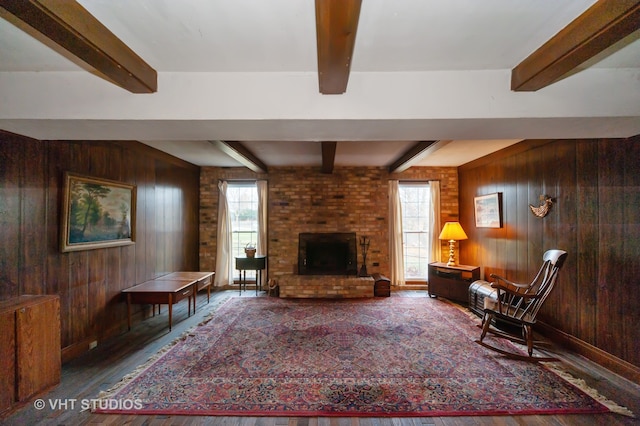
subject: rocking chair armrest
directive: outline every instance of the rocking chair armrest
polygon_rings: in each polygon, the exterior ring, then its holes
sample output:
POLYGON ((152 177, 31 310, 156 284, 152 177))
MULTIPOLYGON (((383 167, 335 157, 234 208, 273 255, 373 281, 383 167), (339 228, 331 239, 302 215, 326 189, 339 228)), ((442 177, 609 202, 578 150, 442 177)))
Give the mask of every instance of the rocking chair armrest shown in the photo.
POLYGON ((518 291, 503 285, 496 283, 492 283, 491 285, 492 287, 497 289, 498 291, 498 296, 500 292, 500 291, 504 291, 506 293, 520 297, 524 299, 535 299, 540 297, 540 295, 532 293, 529 294, 525 293, 518 292, 518 291))
MULTIPOLYGON (((530 284, 522 284, 513 282, 507 279, 496 274, 493 273, 489 275, 491 276, 489 277, 494 278, 497 280, 502 281, 508 284, 518 288, 526 288, 530 286, 530 284)), ((492 283, 492 287, 494 283, 492 283)))

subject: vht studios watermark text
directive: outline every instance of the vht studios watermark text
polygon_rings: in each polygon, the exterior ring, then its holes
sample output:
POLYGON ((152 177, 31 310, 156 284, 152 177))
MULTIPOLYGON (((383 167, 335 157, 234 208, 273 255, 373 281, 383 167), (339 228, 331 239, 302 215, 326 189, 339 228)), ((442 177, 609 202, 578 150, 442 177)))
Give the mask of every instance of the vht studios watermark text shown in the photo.
POLYGON ((125 399, 121 400, 117 399, 83 399, 62 398, 58 399, 50 399, 46 400, 42 399, 38 399, 34 401, 34 407, 38 410, 49 408, 51 410, 87 410, 91 409, 114 410, 122 410, 141 409, 143 406, 141 400, 133 400, 125 399))

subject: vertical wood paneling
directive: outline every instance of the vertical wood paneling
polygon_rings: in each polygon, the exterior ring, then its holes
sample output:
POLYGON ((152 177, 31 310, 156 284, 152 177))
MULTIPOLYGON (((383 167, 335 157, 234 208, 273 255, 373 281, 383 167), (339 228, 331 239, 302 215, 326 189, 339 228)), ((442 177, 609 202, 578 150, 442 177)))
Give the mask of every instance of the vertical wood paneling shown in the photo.
POLYGON ((94 250, 88 251, 88 298, 89 296, 87 311, 89 326, 88 334, 92 337, 98 334, 105 320, 105 316, 104 307, 106 306, 107 288, 110 287, 113 277, 107 276, 107 253, 118 249, 108 249, 106 250, 94 250))
POLYGON ((599 158, 599 194, 598 198, 600 202, 599 215, 599 256, 598 297, 597 310, 598 318, 596 331, 598 339, 598 346, 610 348, 615 353, 620 353, 622 336, 621 298, 625 293, 622 283, 622 270, 624 263, 624 259, 622 255, 622 243, 625 238, 623 224, 624 200, 622 167, 626 153, 623 149, 617 149, 619 142, 605 140, 600 143, 599 158))
MULTIPOLYGON (((549 161, 554 172, 555 189, 550 189, 555 196, 556 207, 562 205, 553 216, 554 221, 547 221, 548 225, 544 232, 545 238, 545 250, 556 247, 570 251, 569 247, 577 247, 577 211, 575 207, 577 203, 576 158, 576 144, 572 141, 560 141, 547 151, 552 152, 554 157, 549 161), (555 158, 562 158, 564 167, 557 167, 555 158)), ((577 285, 576 254, 574 250, 570 255, 563 268, 562 291, 555 291, 550 297, 548 303, 550 310, 544 312, 542 318, 550 317, 547 322, 556 327, 560 328, 572 335, 578 334, 578 312, 573 308, 576 302, 578 292, 577 285), (554 314, 546 315, 548 311, 554 314)))
POLYGON ((42 223, 46 215, 45 193, 40 189, 45 185, 46 158, 42 153, 42 142, 33 140, 23 142, 24 156, 20 197, 21 201, 21 215, 22 221, 20 234, 22 238, 20 260, 21 293, 38 294, 44 294, 46 290, 44 285, 45 279, 45 264, 42 260, 46 254, 46 241, 42 236, 42 223))
MULTIPOLYGON (((546 165, 544 159, 544 150, 530 150, 523 154, 526 158, 525 167, 527 179, 527 200, 522 207, 526 212, 526 239, 527 243, 525 271, 530 271, 539 268, 541 255, 544 249, 543 244, 543 222, 532 214, 528 209, 528 204, 536 205, 539 199, 540 194, 544 192, 544 173, 546 165)), ((527 272, 523 278, 523 282, 526 282, 532 278, 530 272, 527 272)))
POLYGON ((70 326, 71 308, 69 302, 69 280, 70 272, 68 256, 60 253, 60 213, 62 209, 62 201, 63 171, 71 169, 71 145, 63 142, 49 141, 43 147, 43 154, 47 156, 48 178, 44 190, 47 194, 46 224, 47 245, 48 249, 46 261, 47 269, 46 278, 47 294, 59 294, 60 300, 61 342, 63 347, 67 346, 72 343, 70 326))
POLYGON ((28 293, 60 295, 61 315, 61 345, 75 355, 87 350, 88 339, 103 338, 118 332, 126 325, 126 304, 120 296, 121 290, 168 271, 166 267, 177 266, 198 269, 198 225, 199 169, 135 142, 38 141, 0 131, 0 241, 0 300, 28 293), (59 249, 59 233, 63 177, 64 171, 137 184, 138 202, 136 214, 136 243, 131 246, 63 253, 59 249), (158 211, 171 218, 167 226, 157 230, 155 217, 158 211), (162 193, 162 197, 156 198, 156 185, 171 189, 162 193), (165 248, 156 244, 172 245, 169 258, 165 260, 165 248), (185 220, 188 211, 196 209, 190 220, 185 220), (156 233, 164 233, 163 239, 156 238, 156 233), (156 253, 161 253, 162 259, 158 261, 156 253), (160 185, 155 179, 161 175, 160 185))
MULTIPOLYGON (((119 247, 106 250, 106 268, 105 272, 106 280, 105 286, 103 286, 104 300, 101 304, 106 326, 99 327, 96 331, 99 337, 104 338, 114 326, 118 324, 118 320, 126 315, 126 307, 123 302, 124 300, 121 295, 121 290, 126 287, 122 285, 123 267, 123 263, 127 262, 123 253, 125 250, 129 250, 131 246, 119 247)), ((128 286, 135 285, 135 281, 128 286)))
POLYGON ((581 300, 581 308, 578 313, 578 321, 576 334, 580 333, 582 340, 592 345, 596 345, 596 326, 598 275, 598 252, 599 248, 598 221, 598 143, 591 141, 577 141, 576 146, 576 213, 576 268, 578 272, 576 279, 576 300, 581 300))
POLYGON ((517 183, 518 169, 515 156, 512 156, 505 159, 504 164, 505 174, 504 172, 503 211, 503 226, 505 230, 504 237, 505 255, 505 260, 503 268, 499 272, 500 275, 505 276, 507 271, 513 271, 517 269, 518 255, 517 257, 518 249, 518 210, 517 183))
POLYGON ((20 232, 21 221, 20 212, 20 168, 24 160, 23 151, 19 141, 13 136, 4 141, 0 158, 0 177, 1 181, 0 190, 0 296, 2 300, 18 296, 20 292, 19 283, 20 279, 19 272, 20 232))
POLYGON ((527 282, 531 277, 529 276, 528 259, 529 246, 528 235, 529 232, 528 223, 531 214, 528 207, 529 201, 528 175, 526 166, 528 159, 526 153, 524 153, 516 156, 516 172, 517 170, 516 197, 517 202, 516 209, 516 221, 515 225, 517 234, 517 256, 516 269, 508 272, 509 279, 516 280, 519 282, 527 282))
MULTIPOLYGON (((495 184, 494 176, 501 176, 497 188, 504 188, 504 204, 505 232, 497 244, 487 239, 484 230, 471 228, 468 233, 480 251, 495 251, 496 255, 481 253, 478 258, 493 259, 502 251, 509 260, 491 265, 484 264, 485 269, 505 267, 505 275, 520 282, 530 281, 540 265, 544 250, 557 247, 568 251, 569 257, 559 277, 558 286, 541 311, 541 319, 553 327, 636 366, 640 366, 640 332, 637 324, 640 320, 640 286, 636 283, 640 272, 640 175, 640 136, 625 140, 577 140, 554 141, 544 144, 539 141, 523 142, 525 148, 506 154, 497 153, 477 166, 472 163, 459 168, 460 195, 465 196, 495 184), (527 204, 538 204, 541 194, 548 194, 556 199, 551 212, 543 219, 533 217, 527 204), (503 173, 488 174, 480 169, 504 169, 503 173)), ((461 216, 472 215, 461 199, 461 216)))
POLYGON ((640 338, 637 331, 640 320, 640 310, 638 306, 640 298, 640 171, 640 137, 637 142, 625 141, 624 146, 625 158, 624 162, 623 221, 623 233, 624 237, 621 243, 623 248, 622 281, 622 290, 626 295, 621 298, 622 336, 636 335, 636 339, 620 339, 623 353, 630 354, 640 357, 640 338))

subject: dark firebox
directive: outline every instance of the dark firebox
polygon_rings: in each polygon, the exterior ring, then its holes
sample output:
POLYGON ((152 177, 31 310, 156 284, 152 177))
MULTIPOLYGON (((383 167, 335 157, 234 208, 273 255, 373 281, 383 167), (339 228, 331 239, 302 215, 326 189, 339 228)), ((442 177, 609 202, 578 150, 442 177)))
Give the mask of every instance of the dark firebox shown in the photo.
POLYGON ((357 266, 356 233, 299 233, 299 240, 298 265, 298 273, 302 275, 357 275, 357 266))

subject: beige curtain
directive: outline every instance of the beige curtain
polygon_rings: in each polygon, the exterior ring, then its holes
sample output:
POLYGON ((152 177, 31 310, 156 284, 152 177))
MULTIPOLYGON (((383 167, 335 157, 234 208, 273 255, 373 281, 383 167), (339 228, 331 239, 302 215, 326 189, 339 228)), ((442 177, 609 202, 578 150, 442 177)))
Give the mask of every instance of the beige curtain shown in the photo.
POLYGON ((268 194, 267 180, 258 180, 256 183, 258 195, 258 228, 257 254, 263 255, 267 255, 267 246, 268 242, 267 227, 268 194))
POLYGON ((429 224, 430 228, 429 231, 430 239, 429 262, 441 262, 441 242, 438 237, 439 237, 441 231, 440 210, 440 181, 429 181, 430 191, 430 207, 429 224))
POLYGON ((229 214, 229 210, 227 198, 227 189, 228 185, 226 181, 220 181, 218 184, 219 191, 218 212, 217 237, 217 248, 214 286, 225 286, 233 284, 233 272, 234 266, 232 263, 233 258, 232 253, 232 238, 231 219, 229 214))
POLYGON ((404 268, 403 245, 402 212, 399 190, 399 183, 396 179, 389 182, 389 241, 390 245, 389 249, 390 259, 390 280, 393 285, 401 286, 405 284, 404 268))
MULTIPOLYGON (((267 221, 268 199, 268 186, 266 180, 259 180, 256 182, 258 195, 258 205, 257 207, 258 211, 257 254, 263 255, 267 255, 268 251, 268 236, 267 221)), ((262 273, 263 281, 262 285, 264 285, 265 277, 268 277, 268 258, 265 270, 262 273)))

